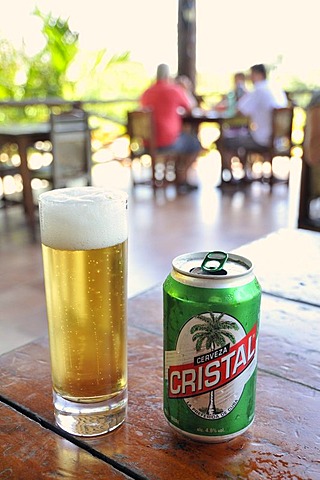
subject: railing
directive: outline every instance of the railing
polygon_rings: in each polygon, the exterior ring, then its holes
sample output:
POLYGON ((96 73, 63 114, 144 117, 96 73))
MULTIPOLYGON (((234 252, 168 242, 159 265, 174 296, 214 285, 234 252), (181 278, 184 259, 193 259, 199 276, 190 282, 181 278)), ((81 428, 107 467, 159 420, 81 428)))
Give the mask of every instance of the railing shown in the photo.
MULTIPOLYGON (((288 90, 285 91, 288 98, 295 105, 302 108, 306 108, 308 104, 311 99, 312 95, 317 89, 300 88, 302 89, 288 90)), ((202 102, 206 105, 212 105, 219 102, 222 98, 224 94, 221 92, 214 91, 216 92, 207 92, 197 95, 201 102, 202 102)))
MULTIPOLYGON (((93 166, 115 160, 125 161, 129 154, 129 142, 126 132, 126 121, 127 111, 136 108, 139 100, 130 98, 123 98, 103 100, 90 99, 86 100, 65 100, 52 98, 50 99, 30 99, 18 101, 0 101, 0 126, 7 126, 19 123, 36 123, 49 121, 50 114, 81 108, 89 114, 89 121, 92 135, 92 156, 93 166)), ((37 171, 50 166, 52 159, 51 146, 50 142, 38 142, 28 149, 28 165, 33 177, 32 185, 35 196, 44 188, 46 188, 45 181, 37 179, 37 171)), ((21 178, 17 176, 7 176, 4 181, 0 181, 0 204, 3 191, 15 198, 22 190, 21 178)), ((20 161, 16 145, 6 144, 1 147, 0 161, 14 166, 19 165, 20 161)))
POLYGON ((126 131, 127 115, 127 111, 136 108, 138 102, 138 98, 122 98, 101 100, 93 99, 86 99, 66 100, 58 98, 46 98, 44 99, 27 99, 19 101, 12 100, 0 101, 0 125, 7 125, 19 123, 28 123, 49 121, 50 114, 80 108, 84 110, 88 113, 90 126, 92 130, 93 145, 97 147, 100 143, 103 145, 108 144, 118 137, 125 135, 126 131))
POLYGON ((81 108, 85 110, 91 115, 101 119, 108 120, 114 123, 122 126, 126 124, 126 111, 138 104, 138 99, 134 98, 123 98, 103 100, 90 99, 86 100, 66 100, 58 98, 47 98, 43 99, 27 99, 19 101, 12 100, 0 101, 0 124, 22 122, 44 121, 48 120, 51 112, 57 113, 60 111, 70 110, 76 108, 81 108))

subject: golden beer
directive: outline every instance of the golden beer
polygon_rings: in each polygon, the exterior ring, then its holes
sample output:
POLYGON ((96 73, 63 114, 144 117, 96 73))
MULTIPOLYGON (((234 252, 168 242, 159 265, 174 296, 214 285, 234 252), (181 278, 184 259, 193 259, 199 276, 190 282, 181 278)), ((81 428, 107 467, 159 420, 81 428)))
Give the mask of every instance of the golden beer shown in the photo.
POLYGON ((53 386, 56 419, 59 425, 69 432, 81 435, 96 435, 116 428, 125 418, 127 398, 127 311, 127 249, 126 194, 88 187, 54 190, 40 196, 40 219, 47 308, 53 386))
POLYGON ((43 245, 43 258, 46 284, 49 285, 47 291, 47 302, 53 383, 53 387, 57 393, 73 401, 100 401, 121 391, 126 385, 126 294, 125 289, 126 243, 102 249, 77 251, 56 250, 43 245))

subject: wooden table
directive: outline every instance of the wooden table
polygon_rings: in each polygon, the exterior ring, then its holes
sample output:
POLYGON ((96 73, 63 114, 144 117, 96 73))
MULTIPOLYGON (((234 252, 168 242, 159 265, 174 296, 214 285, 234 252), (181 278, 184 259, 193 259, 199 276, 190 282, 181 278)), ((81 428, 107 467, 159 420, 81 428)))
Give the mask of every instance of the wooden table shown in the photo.
POLYGON ((247 125, 247 118, 239 114, 231 115, 228 111, 210 110, 207 111, 199 108, 196 108, 191 111, 183 115, 183 122, 190 125, 196 129, 202 123, 217 123, 221 126, 222 124, 231 122, 234 124, 244 126, 242 125, 247 125))
POLYGON ((35 144, 38 141, 50 140, 50 123, 36 123, 34 124, 2 126, 0 128, 0 146, 1 146, 7 143, 13 143, 17 144, 21 163, 20 168, 20 173, 22 178, 24 206, 28 223, 32 232, 34 232, 35 222, 33 197, 32 192, 30 170, 29 172, 27 157, 27 151, 30 146, 35 144))
POLYGON ((320 307, 320 234, 306 230, 290 228, 292 229, 282 229, 252 243, 244 246, 236 250, 236 253, 247 256, 253 261, 257 277, 258 277, 264 291, 275 296, 282 297, 320 307))
MULTIPOLYGON (((320 478, 320 455, 319 444, 320 422, 319 410, 320 404, 320 327, 319 318, 320 296, 315 299, 309 288, 298 288, 311 277, 320 286, 318 261, 309 262, 309 252, 320 252, 320 237, 317 233, 294 231, 295 245, 298 241, 309 270, 303 268, 296 278, 292 270, 287 270, 280 288, 263 294, 259 351, 256 418, 252 427, 243 435, 227 443, 212 445, 197 443, 178 435, 169 427, 162 413, 162 293, 159 285, 129 300, 129 405, 128 418, 124 425, 113 433, 93 439, 76 438, 59 430, 54 424, 47 338, 42 338, 0 357, 1 382, 0 387, 0 478, 16 479, 53 478, 131 478, 143 480, 275 479, 316 480, 320 478), (298 281, 294 289, 304 293, 290 300, 286 285, 293 286, 294 281, 298 281)), ((289 233, 283 231, 241 248, 242 253, 258 260, 281 250, 287 255, 281 257, 283 262, 290 262, 292 249, 284 248, 289 233)), ((267 263, 256 262, 264 291, 273 288, 268 281, 271 270, 267 263)))
POLYGON ((219 128, 221 129, 224 122, 232 118, 225 113, 227 112, 221 112, 213 110, 211 111, 207 111, 197 108, 196 108, 189 112, 184 114, 182 118, 183 120, 183 125, 188 129, 194 134, 196 135, 198 134, 200 125, 204 123, 211 123, 218 124, 219 128))

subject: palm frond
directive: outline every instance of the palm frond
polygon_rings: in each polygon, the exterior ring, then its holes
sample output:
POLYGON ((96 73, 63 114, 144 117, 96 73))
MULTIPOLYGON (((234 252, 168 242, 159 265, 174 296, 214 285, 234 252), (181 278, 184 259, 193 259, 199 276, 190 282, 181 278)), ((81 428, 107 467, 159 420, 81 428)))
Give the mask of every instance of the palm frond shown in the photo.
POLYGON ((236 339, 234 335, 232 333, 224 331, 225 332, 222 332, 225 337, 229 338, 229 341, 230 339, 233 344, 235 344, 236 343, 236 339))
POLYGON ((196 350, 198 353, 201 349, 203 341, 206 337, 202 337, 204 338, 199 338, 196 343, 196 350))
POLYGON ((211 319, 216 322, 221 320, 221 319, 224 315, 224 313, 219 313, 209 312, 211 319))
POLYGON ((203 321, 207 323, 211 323, 212 319, 209 317, 202 314, 198 315, 195 318, 203 321))
POLYGON ((235 330, 238 331, 239 329, 239 327, 237 323, 232 321, 224 321, 220 323, 221 329, 231 330, 235 330))
POLYGON ((216 332, 215 333, 215 344, 222 347, 223 346, 226 344, 224 337, 222 332, 218 331, 216 332))
POLYGON ((192 334, 198 331, 208 331, 208 326, 203 324, 196 324, 191 327, 190 332, 192 334))
POLYGON ((213 341, 212 337, 208 336, 207 338, 206 345, 206 349, 208 350, 213 349, 213 350, 215 349, 215 345, 213 341))
POLYGON ((192 338, 193 342, 194 341, 198 339, 201 338, 205 339, 207 336, 206 334, 199 332, 197 333, 195 333, 192 338))

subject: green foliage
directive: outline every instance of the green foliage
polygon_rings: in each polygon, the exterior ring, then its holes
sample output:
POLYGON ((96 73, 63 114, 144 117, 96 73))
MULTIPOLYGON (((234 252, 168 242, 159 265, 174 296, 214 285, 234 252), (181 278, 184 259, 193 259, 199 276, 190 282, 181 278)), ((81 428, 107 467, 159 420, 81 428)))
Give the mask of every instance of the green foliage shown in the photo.
MULTIPOLYGON (((107 50, 99 51, 96 59, 84 52, 79 55, 72 68, 76 70, 77 80, 75 84, 75 98, 88 99, 109 100, 116 99, 138 99, 143 91, 150 82, 144 68, 141 64, 130 61, 129 54, 127 53, 117 56, 109 57, 107 50)), ((126 123, 126 119, 127 111, 136 108, 137 102, 126 102, 95 105, 94 106, 88 105, 88 108, 98 113, 107 118, 117 119, 122 124, 126 123)))
MULTIPOLYGON (((47 40, 44 48, 34 56, 30 57, 25 53, 24 48, 16 49, 5 39, 0 40, 0 100, 22 100, 30 98, 42 98, 55 97, 68 98, 72 97, 74 90, 74 82, 69 80, 67 73, 78 52, 78 34, 71 31, 67 21, 53 18, 51 14, 42 14, 38 8, 33 13, 43 21, 42 32, 47 40)), ((1 112, 0 121, 4 122, 22 120, 43 120, 43 114, 47 117, 49 113, 48 109, 27 107, 23 109, 7 108, 1 112)))
POLYGON ((67 93, 69 94, 73 92, 74 86, 73 82, 69 81, 67 75, 68 69, 78 52, 78 34, 70 30, 67 20, 55 19, 51 13, 47 14, 42 14, 37 7, 34 14, 40 18, 43 23, 42 32, 46 39, 46 44, 43 50, 30 59, 26 82, 24 86, 25 90, 24 98, 51 97, 62 97, 67 93))
POLYGON ((16 78, 18 73, 20 69, 21 61, 20 55, 6 39, 0 39, 0 56, 1 60, 0 77, 0 98, 15 98, 15 93, 19 91, 19 87, 16 83, 16 78))
POLYGON ((20 100, 30 98, 62 97, 66 94, 72 93, 74 89, 74 83, 68 80, 67 73, 68 69, 78 52, 78 35, 70 30, 68 22, 61 19, 54 19, 51 14, 44 15, 37 8, 34 13, 43 21, 43 26, 42 31, 46 39, 46 45, 41 51, 32 57, 28 57, 23 49, 17 50, 6 40, 0 40, 1 69, 0 70, 0 99, 7 99, 20 100))
MULTIPOLYGON (((42 21, 42 32, 46 41, 44 48, 32 57, 28 57, 23 48, 17 50, 6 40, 0 40, 0 100, 22 100, 32 98, 62 98, 68 100, 77 99, 95 99, 99 100, 138 97, 149 81, 141 64, 130 63, 130 55, 128 51, 111 57, 106 49, 91 53, 80 51, 78 42, 79 34, 71 31, 67 20, 53 17, 51 13, 45 15, 37 7, 33 13, 42 21)), ((0 121, 35 120, 44 120, 49 114, 49 110, 42 107, 27 107, 23 109, 6 108, 0 112, 0 121)), ((102 114, 109 118, 117 118, 123 123, 125 119, 126 111, 135 105, 122 103, 98 107, 102 114)))

